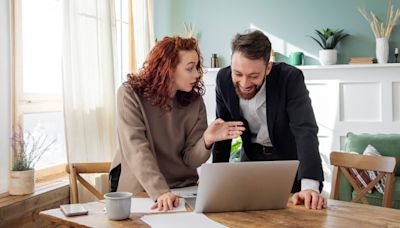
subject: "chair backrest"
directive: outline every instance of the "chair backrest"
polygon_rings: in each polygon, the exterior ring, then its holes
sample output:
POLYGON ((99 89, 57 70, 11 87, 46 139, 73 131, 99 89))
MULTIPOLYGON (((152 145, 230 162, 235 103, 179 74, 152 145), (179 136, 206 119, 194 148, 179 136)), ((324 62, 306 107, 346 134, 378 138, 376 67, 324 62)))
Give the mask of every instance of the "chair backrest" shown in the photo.
POLYGON ((66 172, 69 173, 70 178, 71 198, 71 203, 76 204, 74 203, 79 203, 78 190, 78 181, 89 191, 97 198, 100 200, 104 199, 103 194, 99 192, 99 191, 80 175, 81 174, 107 173, 108 173, 110 168, 111 164, 110 162, 102 162, 100 163, 70 163, 66 165, 66 172))
MULTIPOLYGON (((371 145, 383 156, 395 157, 400 162, 400 134, 367 134, 369 133, 356 134, 349 131, 346 136, 345 151, 352 152, 356 152, 362 154, 368 145, 371 145)), ((400 169, 397 169, 395 176, 400 176, 400 169)))
POLYGON ((396 164, 396 160, 394 157, 376 156, 371 156, 341 152, 332 152, 330 156, 330 161, 334 168, 332 184, 331 199, 339 199, 339 182, 340 172, 342 172, 345 177, 350 183, 354 189, 357 193, 357 196, 351 202, 356 202, 360 200, 365 204, 369 204, 366 198, 365 199, 365 194, 374 187, 376 183, 384 177, 384 175, 387 175, 383 199, 382 204, 383 207, 391 207, 392 201, 393 187, 395 174, 396 164), (364 170, 378 171, 379 175, 368 184, 364 189, 360 189, 348 170, 350 168, 354 168, 364 170))

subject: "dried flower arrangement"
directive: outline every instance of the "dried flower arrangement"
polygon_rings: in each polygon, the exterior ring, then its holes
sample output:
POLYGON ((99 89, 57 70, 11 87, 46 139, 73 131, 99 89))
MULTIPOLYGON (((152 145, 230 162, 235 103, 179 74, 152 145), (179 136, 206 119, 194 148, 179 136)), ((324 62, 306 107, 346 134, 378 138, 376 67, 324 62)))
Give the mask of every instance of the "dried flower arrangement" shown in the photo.
POLYGON ((184 22, 184 26, 187 38, 196 38, 194 31, 194 26, 192 26, 192 23, 188 23, 184 22))
POLYGON ((389 38, 393 28, 395 25, 397 20, 400 16, 400 10, 398 7, 394 12, 394 7, 392 3, 392 0, 389 0, 388 5, 388 7, 386 17, 386 24, 383 24, 385 23, 379 21, 378 17, 371 11, 367 13, 366 9, 362 9, 360 8, 358 9, 361 14, 367 22, 369 22, 371 28, 375 36, 375 38, 379 38, 384 37, 389 38))

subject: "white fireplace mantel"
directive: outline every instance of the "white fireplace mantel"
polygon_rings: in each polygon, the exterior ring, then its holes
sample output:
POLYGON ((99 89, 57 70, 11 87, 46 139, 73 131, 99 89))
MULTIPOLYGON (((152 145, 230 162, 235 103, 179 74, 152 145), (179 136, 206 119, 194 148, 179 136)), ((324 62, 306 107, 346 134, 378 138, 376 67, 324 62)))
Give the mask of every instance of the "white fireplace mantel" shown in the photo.
MULTIPOLYGON (((361 133, 400 133, 400 64, 372 64, 317 66, 299 66, 298 68, 302 70, 304 74, 307 87, 309 91, 319 130, 320 151, 324 166, 325 178, 329 182, 331 175, 329 167, 329 156, 330 152, 344 148, 345 137, 348 132, 361 133)), ((215 119, 215 81, 216 75, 219 69, 207 69, 204 77, 204 81, 206 86, 206 93, 204 97, 207 109, 207 113, 209 122, 215 119)))

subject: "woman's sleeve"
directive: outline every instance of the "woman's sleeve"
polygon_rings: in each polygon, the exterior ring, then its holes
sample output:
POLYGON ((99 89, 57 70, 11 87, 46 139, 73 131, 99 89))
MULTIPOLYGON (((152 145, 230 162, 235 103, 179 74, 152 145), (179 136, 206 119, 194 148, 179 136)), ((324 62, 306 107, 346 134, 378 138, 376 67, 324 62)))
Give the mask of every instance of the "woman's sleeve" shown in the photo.
POLYGON ((128 170, 137 178, 139 182, 153 200, 155 200, 162 194, 170 190, 168 185, 162 173, 160 172, 155 155, 150 149, 150 145, 146 136, 146 127, 144 123, 143 114, 141 110, 140 105, 134 94, 129 94, 128 89, 123 86, 118 90, 117 103, 117 126, 118 138, 122 155, 122 159, 125 160, 128 165, 128 170))
POLYGON ((199 167, 199 166, 207 161, 210 156, 211 150, 206 148, 204 139, 203 134, 207 128, 207 116, 204 102, 202 98, 200 98, 201 100, 199 108, 199 114, 195 124, 190 130, 185 143, 185 147, 183 151, 183 157, 184 163, 190 167, 195 168, 199 167))

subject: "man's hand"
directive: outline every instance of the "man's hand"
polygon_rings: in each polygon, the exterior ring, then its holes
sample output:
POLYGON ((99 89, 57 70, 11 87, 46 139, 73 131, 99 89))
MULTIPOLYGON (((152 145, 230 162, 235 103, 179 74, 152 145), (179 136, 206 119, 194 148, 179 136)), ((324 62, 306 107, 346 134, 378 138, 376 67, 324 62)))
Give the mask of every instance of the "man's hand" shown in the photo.
POLYGON ((327 199, 325 198, 319 193, 313 190, 306 190, 295 193, 292 197, 292 201, 294 205, 301 204, 303 201, 305 208, 310 209, 323 209, 327 208, 327 199))
POLYGON ((170 192, 167 192, 161 195, 157 198, 157 202, 150 208, 153 209, 158 209, 158 211, 166 211, 171 210, 175 207, 178 207, 179 205, 179 197, 177 197, 174 193, 170 192))

